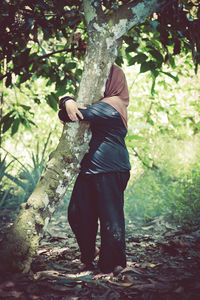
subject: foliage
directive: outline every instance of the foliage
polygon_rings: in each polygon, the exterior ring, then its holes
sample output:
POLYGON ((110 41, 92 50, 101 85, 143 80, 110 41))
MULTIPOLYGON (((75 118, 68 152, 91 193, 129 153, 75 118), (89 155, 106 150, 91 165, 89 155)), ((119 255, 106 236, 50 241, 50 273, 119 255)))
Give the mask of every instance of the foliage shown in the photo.
MULTIPOLYGON (((68 6, 65 9, 66 1, 62 1, 49 3, 42 1, 37 1, 33 4, 22 1, 3 1, 1 8, 1 37, 0 53, 1 61, 7 62, 1 68, 1 79, 5 76, 5 85, 15 87, 21 89, 21 84, 28 81, 30 86, 38 77, 48 78, 48 86, 55 84, 56 89, 47 95, 45 99, 47 104, 56 111, 58 98, 65 93, 74 93, 77 87, 76 82, 79 78, 81 74, 81 69, 77 67, 76 63, 85 52, 84 33, 80 26, 77 33, 74 32, 81 21, 79 8, 81 1, 72 2, 71 4, 67 1, 68 6), (70 87, 66 88, 67 84, 70 87)), ((31 108, 25 105, 18 104, 17 106, 9 108, 8 111, 3 110, 3 116, 1 122, 3 129, 3 133, 10 129, 12 134, 16 133, 20 125, 28 126, 33 125, 31 108)), ((35 95, 32 99, 36 104, 41 104, 41 95, 35 95)))
POLYGON ((176 61, 176 70, 179 75, 179 82, 175 85, 173 79, 169 77, 159 76, 155 89, 154 96, 150 95, 151 83, 151 75, 147 73, 138 73, 139 64, 129 70, 130 66, 126 69, 131 98, 129 109, 129 134, 126 139, 132 163, 131 179, 126 193, 125 202, 126 213, 131 220, 137 216, 148 219, 162 214, 171 219, 182 224, 195 222, 198 217, 199 207, 199 197, 200 173, 199 164, 200 158, 199 154, 200 140, 198 125, 200 120, 199 109, 200 90, 198 84, 199 80, 199 76, 194 76, 190 62, 188 57, 181 58, 176 61), (188 68, 183 70, 182 67, 182 60, 188 61, 188 68))
MULTIPOLYGON (((8 155, 5 155, 2 159, 0 155, 0 182, 1 184, 2 180, 6 173, 5 173, 6 171, 12 163, 12 160, 11 162, 7 164, 6 161, 6 156, 8 155)), ((11 188, 9 188, 6 190, 2 190, 2 186, 0 183, 0 209, 8 199, 10 195, 10 192, 11 188)))
POLYGON ((46 128, 48 128, 52 133, 50 143, 51 149, 55 147, 54 139, 58 140, 58 136, 61 132, 61 127, 58 121, 56 125, 55 118, 57 121, 57 117, 54 110, 52 110, 50 106, 46 105, 46 98, 51 92, 55 90, 54 86, 49 87, 46 79, 40 78, 33 81, 28 81, 25 83, 21 84, 20 88, 13 86, 13 88, 7 88, 4 94, 4 98, 5 102, 3 106, 4 112, 15 111, 14 120, 11 124, 9 129, 7 125, 7 130, 3 134, 2 139, 2 143, 7 150, 13 145, 9 143, 10 138, 14 138, 15 141, 18 142, 16 146, 17 147, 16 151, 19 151, 23 144, 23 156, 27 156, 29 145, 30 140, 32 149, 33 148, 38 146, 36 145, 38 138, 44 144, 48 134, 46 128), (21 124, 16 132, 12 130, 15 123, 16 119, 18 115, 22 115, 28 121, 19 124, 21 124), (23 107, 27 107, 29 109, 24 111, 23 107), (38 128, 40 132, 40 138, 38 135, 38 128), (37 104, 36 101, 40 101, 40 105, 37 104), (34 123, 34 127, 30 125, 34 123))
POLYGON ((193 170, 190 174, 176 178, 171 178, 166 170, 159 171, 157 170, 146 170, 140 178, 130 183, 126 193, 125 207, 128 218, 133 219, 134 216, 144 218, 148 220, 158 216, 163 215, 171 221, 174 221, 182 225, 187 224, 194 224, 199 220, 200 200, 199 202, 200 188, 200 169, 198 168, 193 170))
MULTIPOLYGON (((41 77, 48 78, 48 86, 55 85, 55 89, 46 96, 46 103, 56 111, 58 98, 66 93, 74 95, 77 91, 80 79, 87 40, 87 35, 83 15, 83 6, 82 1, 68 1, 64 0, 56 1, 35 0, 33 3, 22 0, 18 1, 14 0, 10 1, 3 0, 1 5, 0 32, 1 37, 0 46, 0 59, 4 63, 1 68, 1 74, 0 79, 5 79, 6 87, 14 86, 21 88, 22 83, 29 81, 31 83, 37 78, 41 77)), ((178 77, 170 72, 163 71, 163 67, 166 63, 175 69, 174 55, 191 51, 196 71, 200 60, 200 44, 197 32, 199 31, 200 25, 199 15, 200 7, 199 1, 181 0, 166 1, 164 9, 130 31, 124 38, 126 55, 129 65, 140 63, 140 72, 151 72, 152 82, 151 93, 154 94, 156 78, 162 73, 177 81, 178 77)), ((21 124, 28 127, 33 126, 31 107, 19 104, 4 111, 0 125, 3 129, 3 133, 10 129, 12 135, 16 133, 21 124)), ((116 12, 122 7, 133 1, 100 1, 101 7, 105 16, 116 12)), ((40 95, 32 98, 37 104, 41 103, 40 95)), ((120 53, 116 62, 121 65, 123 59, 120 53)))
MULTIPOLYGON (((8 203, 8 199, 6 200, 8 193, 10 193, 10 188, 8 188, 3 192, 2 190, 1 200, 1 204, 7 206, 11 206, 15 207, 21 203, 27 200, 30 195, 33 191, 38 181, 45 166, 45 159, 47 146, 51 135, 50 133, 43 148, 41 156, 40 154, 39 143, 38 141, 35 155, 32 151, 31 160, 32 158, 32 164, 28 164, 27 166, 21 162, 20 162, 18 158, 9 153, 13 158, 12 162, 15 162, 15 167, 17 162, 20 166, 20 169, 18 170, 18 174, 14 176, 5 170, 9 167, 5 165, 5 161, 6 155, 1 164, 0 174, 1 178, 6 177, 12 182, 14 183, 12 190, 15 190, 15 193, 10 195, 11 200, 12 199, 11 203, 8 203)), ((5 184, 8 186, 8 183, 5 184)))
POLYGON ((196 165, 196 169, 193 169, 191 173, 187 176, 183 177, 180 181, 175 183, 171 190, 173 190, 169 193, 168 202, 168 211, 167 215, 171 217, 176 221, 177 221, 181 224, 186 223, 194 223, 199 221, 200 201, 199 197, 200 193, 200 169, 196 165))
MULTIPOLYGON (((197 72, 198 65, 200 61, 200 44, 197 32, 200 30, 200 6, 199 1, 168 1, 162 11, 154 15, 142 24, 133 28, 129 32, 128 34, 124 36, 124 40, 127 45, 125 51, 127 60, 129 65, 133 65, 136 63, 140 64, 140 72, 142 73, 150 71, 152 79, 152 87, 151 92, 153 96, 156 78, 162 73, 172 78, 177 82, 179 78, 168 72, 163 72, 163 66, 166 64, 170 65, 172 69, 176 68, 174 57, 182 53, 186 54, 191 51, 194 65, 195 65, 195 72, 197 72)), ((123 62, 123 56, 119 54, 117 62, 120 66, 123 62)))

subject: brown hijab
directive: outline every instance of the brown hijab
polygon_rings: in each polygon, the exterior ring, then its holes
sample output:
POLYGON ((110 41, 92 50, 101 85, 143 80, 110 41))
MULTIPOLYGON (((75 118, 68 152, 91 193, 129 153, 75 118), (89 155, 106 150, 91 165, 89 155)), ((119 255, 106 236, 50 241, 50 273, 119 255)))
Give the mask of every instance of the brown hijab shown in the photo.
POLYGON ((108 79, 106 83, 106 87, 104 95, 104 97, 101 101, 105 102, 109 104, 115 108, 120 114, 122 118, 124 124, 127 128, 127 107, 129 103, 129 95, 127 83, 125 75, 121 68, 117 67, 119 66, 112 65, 108 79))

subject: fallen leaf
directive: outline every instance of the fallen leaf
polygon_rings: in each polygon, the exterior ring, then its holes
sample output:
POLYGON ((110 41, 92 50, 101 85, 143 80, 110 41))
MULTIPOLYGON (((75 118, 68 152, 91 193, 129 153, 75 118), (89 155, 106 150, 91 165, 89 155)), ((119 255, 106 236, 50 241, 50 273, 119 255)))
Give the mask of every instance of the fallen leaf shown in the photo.
POLYGON ((38 280, 39 279, 42 277, 46 278, 50 278, 54 277, 53 278, 57 276, 59 276, 60 273, 54 270, 47 270, 43 271, 40 271, 35 274, 34 275, 34 279, 38 280))
POLYGON ((157 266, 162 265, 162 263, 154 263, 146 262, 140 265, 142 266, 140 267, 144 268, 148 267, 153 268, 157 266))
POLYGON ((38 255, 43 254, 48 252, 52 249, 48 247, 49 248, 40 248, 37 252, 37 254, 40 254, 38 255))
POLYGON ((185 289, 181 286, 180 286, 173 291, 178 294, 183 292, 184 290, 185 289))
POLYGON ((149 230, 155 227, 152 225, 148 226, 140 227, 143 229, 141 230, 146 230, 144 231, 149 230))
POLYGON ((1 289, 12 287, 14 287, 15 283, 14 285, 14 282, 10 281, 6 281, 0 284, 0 286, 1 289))
POLYGON ((128 282, 130 283, 126 282, 119 282, 113 281, 108 279, 107 281, 112 284, 115 285, 125 287, 129 287, 133 285, 133 283, 128 282))

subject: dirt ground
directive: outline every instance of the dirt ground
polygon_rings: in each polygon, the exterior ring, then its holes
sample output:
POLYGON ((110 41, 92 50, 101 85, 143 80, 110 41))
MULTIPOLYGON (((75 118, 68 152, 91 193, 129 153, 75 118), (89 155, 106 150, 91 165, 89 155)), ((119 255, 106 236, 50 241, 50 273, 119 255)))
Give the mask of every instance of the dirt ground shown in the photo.
MULTIPOLYGON (((68 224, 65 212, 62 208, 54 215, 42 240, 36 257, 32 265, 32 271, 30 275, 14 274, 10 275, 0 274, 0 299, 13 300, 13 299, 26 300, 52 300, 56 299, 65 300, 88 300, 92 299, 99 300, 134 299, 152 300, 156 299, 163 300, 193 300, 200 299, 200 224, 186 230, 180 228, 167 222, 161 217, 156 218, 147 224, 140 225, 140 220, 129 221, 126 226, 127 258, 127 267, 119 274, 115 278, 108 277, 97 280, 93 278, 98 271, 79 272, 79 251, 74 237, 68 224)), ((14 214, 6 210, 0 211, 0 240, 2 240, 5 229, 14 219, 14 214)), ((99 235, 97 241, 97 245, 101 244, 99 235)))

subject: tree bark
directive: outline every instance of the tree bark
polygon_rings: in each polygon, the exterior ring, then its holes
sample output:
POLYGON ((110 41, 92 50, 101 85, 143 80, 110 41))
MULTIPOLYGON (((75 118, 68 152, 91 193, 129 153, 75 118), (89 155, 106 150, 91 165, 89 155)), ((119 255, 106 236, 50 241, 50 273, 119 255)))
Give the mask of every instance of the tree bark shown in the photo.
MULTIPOLYGON (((45 170, 42 175, 34 191, 26 203, 21 206, 20 212, 12 227, 8 231, 2 243, 0 252, 1 262, 5 266, 11 270, 23 272, 29 272, 32 260, 36 253, 41 238, 55 209, 56 205, 65 193, 67 188, 71 182, 73 177, 79 171, 79 163, 87 150, 90 137, 89 125, 84 123, 74 123, 64 126, 61 138, 55 151, 51 154, 45 170)), ((77 102, 84 104, 91 104, 103 97, 106 82, 110 69, 116 58, 121 36, 133 26, 141 22, 159 8, 163 5, 163 1, 155 0, 148 0, 138 1, 133 7, 133 4, 127 5, 121 8, 117 14, 114 13, 108 17, 104 15, 97 1, 91 0, 84 0, 84 11, 88 34, 88 41, 83 73, 77 98, 77 102), (140 11, 146 4, 150 9, 145 9, 145 13, 140 11), (128 18, 125 17, 125 11, 128 11, 128 18)))

